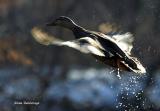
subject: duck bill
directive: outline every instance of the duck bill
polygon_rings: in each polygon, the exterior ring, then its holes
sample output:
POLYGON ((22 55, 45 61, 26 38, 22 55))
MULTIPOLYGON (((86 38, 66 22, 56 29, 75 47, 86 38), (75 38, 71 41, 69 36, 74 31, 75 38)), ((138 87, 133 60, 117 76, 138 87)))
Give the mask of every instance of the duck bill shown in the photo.
POLYGON ((47 23, 46 26, 53 26, 57 25, 53 22, 51 23, 47 23))

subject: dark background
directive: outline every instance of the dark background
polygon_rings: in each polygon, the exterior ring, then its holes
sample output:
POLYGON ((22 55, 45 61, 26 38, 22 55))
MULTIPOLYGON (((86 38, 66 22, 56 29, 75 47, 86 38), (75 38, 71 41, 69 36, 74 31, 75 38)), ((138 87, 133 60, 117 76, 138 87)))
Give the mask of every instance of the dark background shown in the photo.
MULTIPOLYGON (((43 111, 105 111, 124 110, 139 111, 143 110, 150 111, 159 111, 160 109, 160 59, 160 39, 159 35, 160 27, 160 0, 79 0, 0 0, 0 111, 30 111, 34 110, 43 111), (121 73, 123 79, 118 79, 115 72, 110 74, 111 68, 100 63, 89 56, 69 48, 54 46, 43 46, 35 41, 30 33, 31 29, 35 26, 44 26, 44 24, 62 15, 71 17, 75 22, 87 29, 98 31, 101 23, 114 23, 119 25, 122 31, 128 31, 134 34, 135 38, 133 52, 134 56, 138 57, 147 70, 147 74, 142 76, 131 73, 121 73), (39 101, 40 105, 15 105, 14 101, 39 101)), ((60 27, 50 28, 44 27, 48 32, 62 39, 67 40, 74 39, 74 37, 70 31, 60 27)))

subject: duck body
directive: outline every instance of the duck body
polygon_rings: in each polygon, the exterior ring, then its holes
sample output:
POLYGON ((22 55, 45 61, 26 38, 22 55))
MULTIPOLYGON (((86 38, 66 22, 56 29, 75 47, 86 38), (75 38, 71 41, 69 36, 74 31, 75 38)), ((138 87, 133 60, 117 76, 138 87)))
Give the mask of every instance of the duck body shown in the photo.
MULTIPOLYGON (((93 54, 91 55, 93 56, 98 60, 107 65, 109 65, 116 68, 118 67, 121 70, 133 71, 129 68, 127 68, 127 66, 120 62, 126 60, 127 58, 127 57, 126 53, 123 52, 120 47, 118 47, 114 40, 113 41, 111 37, 99 32, 95 32, 87 30, 83 28, 79 27, 76 26, 72 31, 76 38, 89 37, 90 37, 95 40, 100 42, 100 43, 104 49, 100 48, 98 49, 101 50, 104 54, 106 56, 101 56, 93 54), (114 57, 113 55, 114 53, 114 57), (109 53, 110 52, 112 53, 109 53)), ((136 68, 136 63, 135 65, 133 61, 131 64, 130 62, 131 67, 132 67, 136 68)))
POLYGON ((112 36, 103 34, 103 33, 91 31, 84 28, 80 26, 73 22, 70 18, 63 16, 46 25, 51 26, 61 26, 65 28, 70 29, 73 33, 76 39, 77 40, 73 40, 70 42, 65 43, 65 45, 69 45, 68 46, 73 48, 78 47, 78 48, 81 52, 85 52, 90 54, 100 61, 107 65, 127 71, 132 71, 136 73, 144 73, 146 72, 145 69, 137 59, 137 58, 131 56, 130 52, 132 48, 132 45, 129 46, 125 41, 124 43, 127 48, 125 48, 123 44, 123 47, 121 44, 124 38, 126 37, 126 41, 129 38, 134 37, 129 33, 127 33, 123 35, 114 35, 112 36), (68 44, 71 43, 73 44, 68 44))

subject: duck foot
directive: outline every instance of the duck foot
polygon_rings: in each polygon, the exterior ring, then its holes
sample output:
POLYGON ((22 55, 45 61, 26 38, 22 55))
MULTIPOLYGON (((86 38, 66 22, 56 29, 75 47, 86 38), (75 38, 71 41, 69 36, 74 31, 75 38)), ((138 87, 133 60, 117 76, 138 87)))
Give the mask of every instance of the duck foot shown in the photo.
POLYGON ((117 76, 120 80, 121 79, 120 72, 119 68, 117 68, 117 76))

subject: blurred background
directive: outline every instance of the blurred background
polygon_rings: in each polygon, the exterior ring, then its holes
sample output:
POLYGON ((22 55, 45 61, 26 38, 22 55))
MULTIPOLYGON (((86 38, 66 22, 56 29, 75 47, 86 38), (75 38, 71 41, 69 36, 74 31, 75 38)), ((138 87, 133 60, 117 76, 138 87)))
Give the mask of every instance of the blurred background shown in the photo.
POLYGON ((144 110, 149 111, 160 111, 160 36, 160 0, 79 0, 0 0, 0 111, 71 111, 113 111, 118 110, 140 111, 144 110), (118 78, 112 68, 101 64, 91 57, 69 48, 54 46, 45 46, 38 43, 33 39, 30 33, 31 29, 35 26, 43 26, 47 32, 62 39, 67 40, 74 39, 74 37, 70 31, 66 29, 58 27, 45 27, 44 25, 48 22, 62 15, 71 17, 75 22, 87 29, 99 31, 101 23, 111 23, 118 24, 121 28, 122 31, 129 31, 135 35, 134 47, 132 51, 135 56, 138 57, 147 70, 147 74, 141 76, 131 73, 121 72, 121 79, 118 78), (35 101, 39 102, 39 105, 15 105, 14 101, 35 101))

